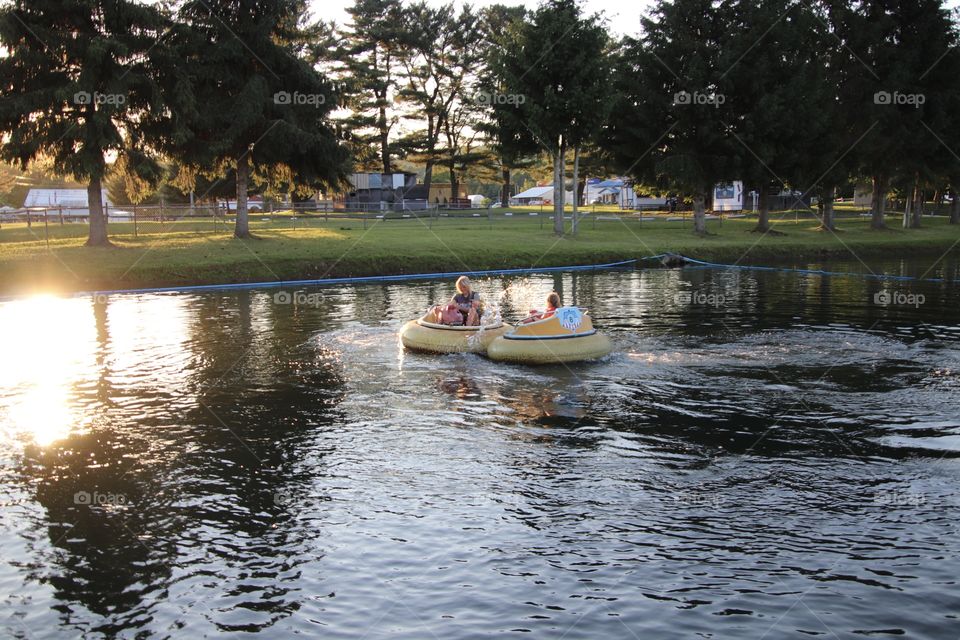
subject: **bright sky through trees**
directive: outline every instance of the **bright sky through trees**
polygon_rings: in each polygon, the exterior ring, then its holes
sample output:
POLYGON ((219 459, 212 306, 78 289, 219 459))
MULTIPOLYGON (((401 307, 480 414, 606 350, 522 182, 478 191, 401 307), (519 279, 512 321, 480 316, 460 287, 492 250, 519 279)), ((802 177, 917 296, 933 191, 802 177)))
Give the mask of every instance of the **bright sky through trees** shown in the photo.
MULTIPOLYGON (((622 35, 635 33, 639 28, 640 15, 649 5, 648 0, 586 0, 583 4, 586 13, 602 12, 609 21, 612 31, 622 35)), ((327 20, 334 20, 339 24, 345 23, 347 16, 345 9, 348 5, 352 4, 352 0, 311 0, 311 8, 315 16, 327 20)), ((523 5, 530 9, 536 9, 539 0, 473 0, 470 4, 478 9, 492 4, 523 5)), ((443 0, 430 0, 430 4, 437 5, 443 4, 443 0)), ((459 0, 456 4, 464 4, 459 0)))

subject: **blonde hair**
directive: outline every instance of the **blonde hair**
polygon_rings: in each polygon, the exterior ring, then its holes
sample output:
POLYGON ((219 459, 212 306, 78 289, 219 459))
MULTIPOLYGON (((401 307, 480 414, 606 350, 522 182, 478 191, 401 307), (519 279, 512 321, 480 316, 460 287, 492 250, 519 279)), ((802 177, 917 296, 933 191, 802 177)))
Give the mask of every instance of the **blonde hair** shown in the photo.
POLYGON ((471 283, 469 278, 466 276, 460 276, 457 280, 455 286, 458 292, 462 294, 465 288, 470 288, 471 283))
POLYGON ((554 291, 550 293, 547 297, 547 303, 555 308, 559 308, 561 305, 561 301, 560 297, 558 293, 554 291))

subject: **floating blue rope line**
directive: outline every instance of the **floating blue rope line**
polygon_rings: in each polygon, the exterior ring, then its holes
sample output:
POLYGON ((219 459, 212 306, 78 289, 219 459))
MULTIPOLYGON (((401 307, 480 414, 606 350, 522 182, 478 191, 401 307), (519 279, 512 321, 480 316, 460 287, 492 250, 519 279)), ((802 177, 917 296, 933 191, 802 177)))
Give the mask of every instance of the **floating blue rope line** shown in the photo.
POLYGON ((816 269, 805 269, 780 267, 727 264, 708 262, 674 254, 660 254, 660 255, 643 258, 642 261, 671 259, 675 259, 683 263, 704 268, 794 273, 806 275, 847 277, 857 277, 880 280, 911 282, 946 283, 951 281, 940 278, 922 278, 910 276, 854 272, 841 272, 816 269))
POLYGON ((91 291, 75 293, 75 297, 177 292, 191 292, 204 291, 311 286, 321 286, 433 279, 449 279, 464 275, 476 277, 481 276, 510 275, 540 273, 599 270, 605 270, 630 267, 637 263, 636 259, 593 265, 524 268, 451 272, 368 276, 318 279, 245 283, 177 286, 150 288, 91 291))

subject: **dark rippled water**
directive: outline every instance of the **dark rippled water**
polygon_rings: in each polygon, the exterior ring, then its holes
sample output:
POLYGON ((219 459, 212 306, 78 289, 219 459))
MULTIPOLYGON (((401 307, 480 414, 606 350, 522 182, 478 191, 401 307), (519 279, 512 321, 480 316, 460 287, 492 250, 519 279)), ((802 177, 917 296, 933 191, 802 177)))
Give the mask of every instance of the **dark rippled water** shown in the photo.
MULTIPOLYGON (((468 638, 509 634, 547 638, 959 637, 960 290, 953 285, 892 283, 778 273, 687 270, 546 275, 481 281, 487 294, 509 286, 503 307, 508 315, 527 310, 554 287, 571 303, 588 306, 617 348, 599 364, 534 369, 496 364, 472 355, 440 357, 405 354, 397 344, 398 327, 450 288, 440 282, 312 289, 310 304, 278 305, 271 291, 20 300, 1 304, 0 454, 0 635, 11 637, 193 637, 261 631, 272 637, 375 638, 468 638), (876 294, 888 295, 894 305, 876 305, 876 294)), ((932 260, 875 267, 922 276, 932 260)), ((956 261, 928 275, 958 277, 956 261)))

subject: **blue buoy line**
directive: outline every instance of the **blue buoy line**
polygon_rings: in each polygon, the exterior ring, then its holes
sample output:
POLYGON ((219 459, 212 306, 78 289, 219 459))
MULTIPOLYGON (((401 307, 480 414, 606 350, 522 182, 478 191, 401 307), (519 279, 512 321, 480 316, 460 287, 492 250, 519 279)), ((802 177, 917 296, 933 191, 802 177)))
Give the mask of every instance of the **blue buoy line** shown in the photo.
POLYGON ((319 286, 435 279, 447 279, 467 275, 471 277, 576 271, 605 270, 630 267, 638 263, 636 259, 593 265, 523 268, 488 270, 407 274, 352 277, 245 283, 177 286, 135 289, 102 290, 74 293, 73 297, 81 297, 134 294, 231 290, 309 286, 319 286))
POLYGON ((951 281, 940 278, 922 278, 910 276, 903 276, 884 274, 830 271, 817 269, 805 269, 782 267, 743 265, 716 263, 699 260, 676 254, 661 254, 659 255, 642 258, 643 261, 674 259, 686 264, 707 268, 719 269, 759 271, 795 273, 806 275, 852 277, 856 277, 880 280, 907 282, 947 283, 951 281))

